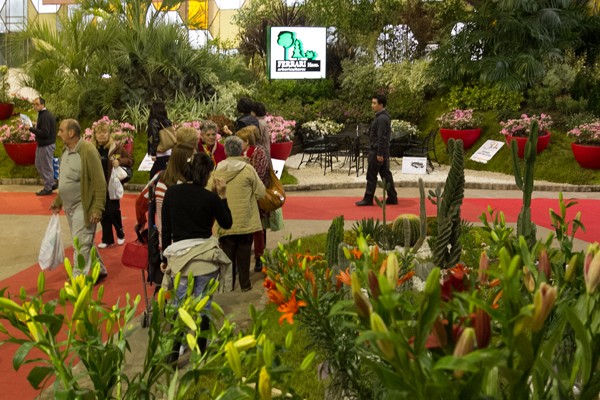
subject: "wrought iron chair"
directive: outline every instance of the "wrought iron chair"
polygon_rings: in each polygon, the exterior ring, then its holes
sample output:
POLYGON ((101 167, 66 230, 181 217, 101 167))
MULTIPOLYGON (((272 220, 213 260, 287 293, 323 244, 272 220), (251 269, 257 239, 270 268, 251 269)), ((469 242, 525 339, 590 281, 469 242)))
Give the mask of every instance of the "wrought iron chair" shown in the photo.
POLYGON ((429 167, 431 167, 431 171, 435 170, 432 160, 438 163, 438 166, 441 166, 437 157, 435 146, 435 141, 438 131, 437 129, 431 131, 423 138, 417 138, 413 139, 409 142, 408 147, 404 152, 404 156, 421 157, 426 157, 428 166, 427 171, 429 174, 429 167))

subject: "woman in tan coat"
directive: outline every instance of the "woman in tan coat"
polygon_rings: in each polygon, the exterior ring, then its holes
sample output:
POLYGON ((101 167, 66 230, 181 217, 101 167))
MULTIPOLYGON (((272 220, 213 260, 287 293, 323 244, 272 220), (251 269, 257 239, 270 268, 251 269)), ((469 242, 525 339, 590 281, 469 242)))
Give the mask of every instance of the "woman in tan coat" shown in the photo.
POLYGON ((253 238, 253 233, 262 229, 257 200, 265 196, 265 188, 255 170, 250 164, 248 158, 242 156, 243 142, 239 137, 231 136, 226 139, 224 144, 227 158, 219 163, 213 174, 213 178, 219 178, 226 182, 228 203, 232 215, 233 223, 230 229, 218 228, 218 232, 222 249, 232 262, 233 282, 232 291, 235 287, 236 274, 238 275, 241 291, 247 291, 251 289, 250 274, 251 249, 253 238))

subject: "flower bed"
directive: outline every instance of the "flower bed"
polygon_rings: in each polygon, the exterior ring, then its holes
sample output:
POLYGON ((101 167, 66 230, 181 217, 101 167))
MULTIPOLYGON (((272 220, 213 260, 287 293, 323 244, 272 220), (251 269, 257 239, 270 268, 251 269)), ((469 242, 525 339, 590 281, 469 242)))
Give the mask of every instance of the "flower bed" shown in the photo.
POLYGON ((268 114, 264 117, 264 121, 268 124, 271 137, 271 143, 288 142, 293 140, 294 134, 294 130, 296 125, 296 121, 292 120, 287 120, 280 116, 276 116, 268 114))
POLYGON ((537 121, 539 128, 539 136, 546 134, 549 128, 553 123, 551 116, 543 113, 540 115, 535 115, 529 116, 526 114, 522 114, 520 118, 514 119, 510 119, 506 121, 501 121, 500 124, 502 127, 501 133, 507 137, 529 137, 532 122, 537 121))
POLYGON ((596 121, 579 125, 572 129, 567 132, 567 136, 575 138, 575 143, 582 145, 600 146, 600 120, 596 120, 596 121))
POLYGON ((28 126, 24 125, 19 117, 13 117, 5 124, 0 127, 0 142, 7 143, 24 143, 35 142, 35 135, 31 132, 29 130, 28 126))
POLYGON ((462 109, 455 109, 455 110, 441 115, 437 120, 439 123, 439 127, 445 129, 452 129, 456 130, 471 129, 476 128, 480 125, 479 119, 474 116, 472 109, 460 110, 462 109))

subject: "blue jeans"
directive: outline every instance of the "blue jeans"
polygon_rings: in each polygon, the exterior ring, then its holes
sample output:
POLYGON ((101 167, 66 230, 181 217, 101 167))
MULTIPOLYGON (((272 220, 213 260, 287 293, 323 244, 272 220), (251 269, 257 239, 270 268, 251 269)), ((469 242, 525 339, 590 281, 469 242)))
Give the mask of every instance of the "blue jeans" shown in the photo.
MULTIPOLYGON (((204 294, 211 279, 217 279, 219 274, 219 270, 215 271, 204 275, 194 276, 193 291, 192 293, 194 297, 197 297, 204 294)), ((184 276, 182 273, 179 285, 176 291, 175 306, 177 306, 181 300, 185 297, 188 285, 188 275, 184 276)), ((212 296, 211 296, 202 312, 203 315, 207 314, 212 302, 212 296)))

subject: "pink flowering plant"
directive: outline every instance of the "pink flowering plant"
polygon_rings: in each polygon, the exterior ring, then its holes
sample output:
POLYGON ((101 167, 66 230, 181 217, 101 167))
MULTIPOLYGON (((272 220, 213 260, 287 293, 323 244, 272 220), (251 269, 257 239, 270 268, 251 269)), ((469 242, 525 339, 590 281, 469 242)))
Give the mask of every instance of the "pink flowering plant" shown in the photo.
POLYGON ((600 146, 600 119, 592 122, 579 125, 567 132, 567 136, 575 138, 575 143, 585 145, 600 146))
POLYGON ((462 110, 460 109, 456 109, 452 111, 441 115, 437 120, 441 129, 453 129, 457 130, 478 128, 479 121, 473 113, 473 109, 462 110))
POLYGON ((113 140, 118 143, 122 144, 126 144, 133 143, 133 139, 136 131, 136 128, 132 125, 126 122, 120 122, 115 120, 111 120, 108 116, 104 116, 99 120, 95 121, 90 128, 87 128, 84 132, 84 140, 90 141, 93 135, 95 128, 99 125, 107 125, 110 129, 113 140))
POLYGON ((4 143, 24 143, 35 142, 35 135, 29 131, 28 126, 23 124, 20 118, 15 118, 10 120, 7 124, 0 126, 0 141, 4 143))
POLYGON ((271 143, 288 142, 292 140, 294 136, 294 132, 296 125, 296 120, 287 120, 280 116, 275 116, 268 113, 264 118, 265 122, 268 124, 271 136, 271 143))
POLYGON ((510 119, 507 121, 501 121, 500 124, 502 127, 501 133, 506 136, 527 137, 529 136, 531 125, 533 121, 537 121, 538 123, 540 135, 544 135, 553 123, 551 116, 543 113, 542 114, 529 116, 526 114, 522 114, 520 119, 510 119))

